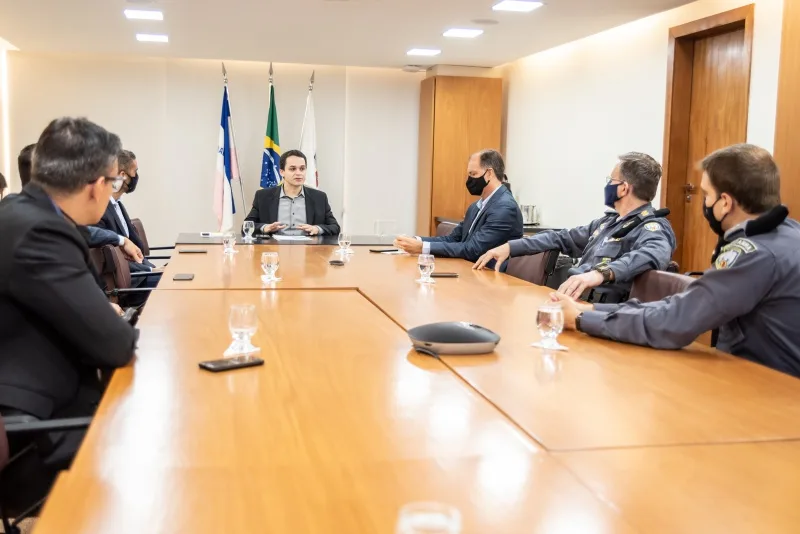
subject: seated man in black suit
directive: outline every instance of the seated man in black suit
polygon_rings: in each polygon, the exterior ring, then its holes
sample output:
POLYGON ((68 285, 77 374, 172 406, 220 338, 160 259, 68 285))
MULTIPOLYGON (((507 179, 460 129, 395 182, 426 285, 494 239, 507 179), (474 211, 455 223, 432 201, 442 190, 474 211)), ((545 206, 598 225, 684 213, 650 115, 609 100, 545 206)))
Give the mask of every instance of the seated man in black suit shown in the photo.
MULTIPOLYGON (((94 226, 80 226, 79 230, 86 240, 89 248, 100 248, 106 245, 110 245, 119 246, 125 255, 131 262, 142 263, 144 258, 140 248, 135 245, 131 240, 124 236, 118 235, 112 231, 94 226)), ((23 187, 29 183, 31 178, 31 168, 33 156, 36 144, 30 144, 21 151, 18 156, 18 168, 19 174, 23 187)))
POLYGON ((256 191, 252 209, 244 221, 254 221, 257 233, 262 234, 280 233, 287 235, 339 235, 340 227, 333 214, 325 192, 305 187, 307 157, 298 150, 291 150, 282 154, 280 161, 280 171, 284 184, 256 191))
MULTIPOLYGON (((119 235, 129 239, 140 249, 144 248, 142 241, 131 221, 127 211, 120 200, 123 194, 134 192, 138 184, 138 164, 135 154, 127 150, 121 150, 118 155, 119 172, 122 179, 122 184, 120 188, 112 193, 106 210, 97 226, 104 229, 110 230, 119 235)), ((145 276, 132 278, 132 285, 137 288, 155 288, 159 282, 162 269, 157 267, 146 259, 140 261, 129 261, 130 273, 154 273, 153 276, 145 276)), ((125 302, 126 306, 142 306, 150 294, 145 292, 127 296, 125 302)))
MULTIPOLYGON (((40 137, 33 165, 32 180, 21 193, 0 202, 0 373, 0 411, 5 415, 31 415, 41 419, 93 415, 104 389, 97 371, 125 366, 133 357, 137 331, 120 317, 119 307, 111 304, 97 285, 90 266, 89 249, 75 226, 95 224, 103 213, 115 183, 119 182, 116 160, 120 145, 119 137, 85 119, 61 118, 50 123, 40 137)), ((62 468, 69 463, 82 438, 82 431, 62 433, 52 438, 53 449, 42 459, 47 467, 62 468)))
POLYGON ((523 234, 523 220, 521 211, 508 187, 504 187, 505 167, 503 157, 497 150, 484 150, 471 156, 468 163, 466 187, 471 195, 481 197, 468 207, 465 218, 449 235, 442 237, 417 237, 399 236, 395 241, 395 246, 410 254, 432 254, 438 257, 452 257, 465 259, 473 262, 486 252, 513 239, 520 239, 523 234))

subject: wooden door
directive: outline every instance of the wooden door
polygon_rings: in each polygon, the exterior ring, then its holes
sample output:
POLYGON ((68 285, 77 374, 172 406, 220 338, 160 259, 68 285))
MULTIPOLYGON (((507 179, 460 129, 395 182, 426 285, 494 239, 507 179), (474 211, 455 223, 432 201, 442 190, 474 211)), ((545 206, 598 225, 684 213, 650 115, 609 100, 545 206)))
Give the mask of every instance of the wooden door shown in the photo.
POLYGON ((741 28, 730 32, 697 39, 694 44, 687 173, 684 189, 686 194, 685 201, 681 268, 686 271, 703 271, 710 266, 710 258, 718 239, 710 229, 703 215, 704 198, 700 188, 702 173, 695 165, 714 150, 746 141, 749 79, 749 55, 745 53, 745 30, 741 28))

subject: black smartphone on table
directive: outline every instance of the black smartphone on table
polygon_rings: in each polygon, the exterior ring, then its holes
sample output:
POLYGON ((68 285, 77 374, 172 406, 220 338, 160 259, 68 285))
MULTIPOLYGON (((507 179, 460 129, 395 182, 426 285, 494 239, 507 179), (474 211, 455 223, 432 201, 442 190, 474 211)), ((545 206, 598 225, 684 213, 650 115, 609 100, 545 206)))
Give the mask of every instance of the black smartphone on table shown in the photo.
POLYGON ((450 272, 435 272, 431 274, 431 278, 457 278, 459 277, 458 273, 450 272))
POLYGON ((370 254, 371 253, 389 253, 400 252, 400 249, 392 248, 389 249, 369 249, 370 254))
POLYGON ((335 266, 344 266, 345 264, 345 262, 341 260, 330 260, 329 263, 330 265, 335 266))
POLYGON ((260 366, 264 364, 264 360, 253 356, 243 355, 243 356, 200 362, 199 367, 204 370, 212 372, 221 372, 244 368, 251 367, 260 366))
POLYGON ((182 249, 178 251, 178 252, 182 254, 206 254, 208 251, 205 249, 182 249))

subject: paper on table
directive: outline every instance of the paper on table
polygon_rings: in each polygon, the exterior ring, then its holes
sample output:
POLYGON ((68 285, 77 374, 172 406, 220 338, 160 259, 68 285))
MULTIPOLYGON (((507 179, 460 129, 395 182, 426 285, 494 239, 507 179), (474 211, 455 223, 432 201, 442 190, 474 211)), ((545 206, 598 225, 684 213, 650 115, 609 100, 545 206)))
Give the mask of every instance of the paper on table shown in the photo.
POLYGON ((273 239, 280 241, 313 241, 313 239, 309 237, 305 236, 292 236, 272 235, 273 239))
POLYGON ((226 234, 222 232, 203 232, 202 234, 201 232, 201 237, 214 238, 218 237, 222 237, 226 234))

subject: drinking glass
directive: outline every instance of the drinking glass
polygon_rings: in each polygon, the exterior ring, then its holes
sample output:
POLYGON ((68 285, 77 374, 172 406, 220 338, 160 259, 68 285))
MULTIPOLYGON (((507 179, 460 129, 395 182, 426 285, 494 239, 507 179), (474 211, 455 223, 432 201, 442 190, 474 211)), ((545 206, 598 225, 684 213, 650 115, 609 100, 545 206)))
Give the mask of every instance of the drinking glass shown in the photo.
POLYGON ((235 234, 228 232, 223 235, 223 252, 227 255, 234 254, 238 251, 235 250, 236 238, 235 234))
POLYGON ((229 318, 229 329, 233 338, 233 342, 225 352, 223 356, 227 357, 251 354, 260 351, 260 349, 251 344, 251 338, 257 332, 258 319, 256 313, 256 307, 253 305, 234 305, 230 307, 229 318))
POLYGON ((435 502, 419 502, 406 504, 401 508, 396 526, 396 534, 461 534, 461 514, 457 508, 444 504, 435 502))
POLYGON ((253 236, 255 229, 255 225, 253 221, 245 221, 243 225, 245 236, 244 240, 246 243, 250 243, 254 242, 253 236))
POLYGON ((264 274, 261 278, 264 283, 271 283, 281 281, 281 278, 277 278, 277 272, 279 268, 279 256, 277 252, 263 252, 261 258, 261 266, 264 274))
POLYGON ((355 252, 350 249, 352 239, 349 233, 343 232, 339 234, 338 239, 339 248, 336 252, 343 254, 352 254, 355 252))
POLYGON ((557 342, 558 335, 563 331, 564 321, 564 317, 563 310, 560 303, 547 301, 538 308, 536 320, 537 327, 541 336, 541 341, 531 345, 548 350, 565 351, 569 349, 561 345, 557 342))
POLYGON ((425 284, 433 284, 436 282, 431 278, 431 274, 434 272, 435 264, 434 256, 429 254, 420 254, 418 258, 418 266, 420 274, 420 278, 416 280, 418 283, 425 284))

